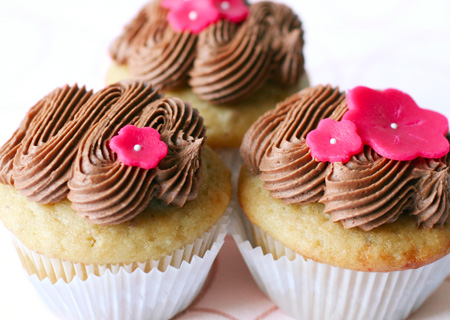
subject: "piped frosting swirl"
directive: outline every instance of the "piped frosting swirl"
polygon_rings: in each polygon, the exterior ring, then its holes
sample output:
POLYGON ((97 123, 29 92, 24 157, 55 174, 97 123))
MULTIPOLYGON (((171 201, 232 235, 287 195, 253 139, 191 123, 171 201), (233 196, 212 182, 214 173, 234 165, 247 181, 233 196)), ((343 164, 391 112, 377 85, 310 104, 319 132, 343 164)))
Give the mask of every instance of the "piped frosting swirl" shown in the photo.
POLYGON ((267 81, 273 78, 280 85, 291 86, 297 84, 304 71, 303 42, 303 34, 300 21, 288 6, 269 2, 259 2, 251 5, 249 15, 243 23, 236 24, 226 20, 220 20, 197 35, 186 32, 175 32, 167 22, 167 10, 161 7, 157 1, 153 1, 143 8, 124 30, 123 34, 116 39, 110 49, 111 57, 120 64, 128 64, 132 77, 138 79, 148 81, 163 88, 169 88, 189 83, 195 93, 202 99, 216 103, 222 103, 236 101, 253 93, 267 81))
POLYGON ((415 217, 419 225, 428 228, 442 225, 447 219, 449 212, 449 164, 448 156, 441 159, 427 159, 421 158, 411 161, 402 161, 390 160, 380 156, 367 146, 347 163, 335 162, 336 163, 319 162, 312 158, 305 140, 306 134, 317 127, 321 119, 330 118, 339 121, 347 110, 345 94, 337 89, 329 86, 319 86, 305 89, 283 102, 260 118, 249 130, 245 136, 241 148, 241 154, 248 169, 264 181, 264 186, 274 198, 278 198, 289 204, 301 204, 321 201, 325 206, 324 212, 330 214, 331 221, 340 221, 345 228, 358 227, 367 231, 386 223, 394 222, 400 214, 406 213, 415 217))
POLYGON ((326 191, 324 195, 319 201, 325 204, 325 212, 330 214, 333 221, 341 221, 345 228, 359 227, 364 230, 370 230, 383 224, 395 221, 402 212, 410 207, 414 191, 414 177, 411 173, 411 162, 390 160, 377 155, 370 147, 366 147, 364 151, 353 157, 347 164, 334 163, 330 166, 331 171, 326 178, 326 191))
MULTIPOLYGON (((78 88, 75 84, 74 88, 67 86, 55 90, 39 102, 28 114, 25 119, 32 118, 25 126, 23 134, 15 133, 11 140, 17 140, 17 147, 12 164, 1 181, 6 181, 6 176, 11 175, 10 181, 20 192, 31 200, 40 203, 56 202, 67 196, 68 191, 67 182, 71 175, 70 168, 77 149, 78 142, 90 122, 73 121, 81 110, 82 106, 92 95, 92 91, 87 92, 85 88, 78 88)), ((90 117, 93 121, 101 115, 101 110, 92 110, 90 117)), ((4 145, 0 153, 1 157, 7 152, 4 145)))
POLYGON ((94 94, 76 86, 56 89, 31 109, 14 135, 0 150, 1 169, 0 174, 1 183, 12 184, 31 200, 41 203, 51 203, 56 202, 67 196, 76 212, 93 223, 102 224, 115 224, 130 220, 146 208, 151 199, 156 198, 167 204, 183 206, 186 201, 196 198, 200 176, 201 154, 205 131, 202 120, 196 109, 176 98, 165 98, 147 83, 139 82, 122 82, 110 86, 94 94), (123 127, 129 123, 139 127, 151 127, 160 132, 161 138, 168 147, 168 154, 155 169, 147 170, 137 167, 126 166, 117 159, 117 155, 109 148, 109 140, 123 127))

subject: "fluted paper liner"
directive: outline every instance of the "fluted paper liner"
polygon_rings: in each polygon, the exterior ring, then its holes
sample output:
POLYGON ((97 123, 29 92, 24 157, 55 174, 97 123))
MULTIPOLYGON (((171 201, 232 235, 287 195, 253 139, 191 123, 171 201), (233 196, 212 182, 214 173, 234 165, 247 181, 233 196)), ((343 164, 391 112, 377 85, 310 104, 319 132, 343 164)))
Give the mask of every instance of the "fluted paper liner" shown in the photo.
POLYGON ((192 243, 159 260, 125 265, 121 264, 113 265, 88 265, 50 258, 27 248, 12 234, 13 240, 25 269, 28 271, 30 280, 42 299, 55 315, 63 319, 125 320, 130 319, 168 319, 186 308, 198 294, 204 283, 215 258, 223 244, 229 219, 228 213, 221 218, 219 222, 192 243))
POLYGON ((404 319, 421 305, 424 301, 441 283, 450 271, 450 254, 435 262, 417 269, 382 273, 355 271, 332 266, 307 260, 282 244, 251 223, 242 215, 234 214, 230 225, 230 229, 241 253, 251 273, 259 287, 264 292, 285 312, 296 319, 311 320, 331 319, 374 320, 388 320, 404 319))

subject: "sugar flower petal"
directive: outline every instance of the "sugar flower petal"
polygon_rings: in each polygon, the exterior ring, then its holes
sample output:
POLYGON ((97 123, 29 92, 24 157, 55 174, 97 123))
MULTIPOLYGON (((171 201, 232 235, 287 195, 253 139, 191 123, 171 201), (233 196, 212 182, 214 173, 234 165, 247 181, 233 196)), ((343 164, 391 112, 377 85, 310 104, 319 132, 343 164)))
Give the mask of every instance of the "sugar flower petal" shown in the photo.
POLYGON ((374 90, 366 87, 359 86, 349 91, 346 98, 349 111, 344 115, 343 119, 352 121, 358 127, 358 132, 364 143, 369 145, 379 154, 387 159, 405 161, 414 159, 418 157, 431 158, 440 158, 449 152, 449 143, 445 136, 448 131, 448 120, 442 115, 436 112, 420 108, 411 97, 407 94, 395 89, 387 89, 383 91, 374 90))
POLYGON ((220 19, 220 14, 216 7, 212 3, 211 1, 205 0, 196 0, 194 1, 179 1, 176 5, 173 1, 166 2, 166 6, 170 8, 167 18, 172 27, 177 31, 189 31, 195 34, 197 34, 211 24, 216 22, 220 19))
POLYGON ((149 127, 139 128, 133 125, 127 125, 120 129, 117 135, 112 138, 109 144, 110 148, 117 153, 119 161, 128 166, 136 166, 145 169, 152 169, 156 167, 163 158, 167 155, 168 149, 166 144, 160 140, 160 135, 158 131, 149 127))
POLYGON ((187 0, 163 0, 161 1, 161 5, 163 8, 170 9, 174 9, 181 5, 183 1, 184 2, 187 0))
POLYGON ((237 23, 241 22, 246 19, 249 11, 248 7, 243 0, 213 0, 213 3, 219 12, 221 17, 222 18, 230 20, 232 22, 237 23))
POLYGON ((347 120, 343 120, 339 122, 329 118, 320 121, 317 129, 310 131, 306 137, 306 143, 310 149, 312 157, 319 161, 338 162, 348 162, 352 155, 359 153, 363 147, 362 141, 358 134, 355 124, 347 120))

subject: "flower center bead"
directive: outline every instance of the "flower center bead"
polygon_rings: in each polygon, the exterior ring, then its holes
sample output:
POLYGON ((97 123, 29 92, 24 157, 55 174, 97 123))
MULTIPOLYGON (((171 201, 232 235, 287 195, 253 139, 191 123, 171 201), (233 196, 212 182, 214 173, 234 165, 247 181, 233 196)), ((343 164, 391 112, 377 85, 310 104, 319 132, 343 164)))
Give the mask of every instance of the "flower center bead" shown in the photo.
POLYGON ((134 146, 134 150, 137 151, 141 151, 142 149, 141 145, 137 144, 134 146))
POLYGON ((392 124, 390 125, 392 129, 398 129, 398 124, 394 123, 390 123, 392 124))
POLYGON ((224 10, 228 10, 230 7, 230 3, 227 1, 222 1, 221 4, 221 9, 224 10))
POLYGON ((195 11, 190 11, 188 16, 191 21, 195 21, 198 17, 198 13, 195 11))
POLYGON ((331 138, 330 140, 330 144, 334 144, 333 145, 337 143, 337 140, 335 138, 331 138))

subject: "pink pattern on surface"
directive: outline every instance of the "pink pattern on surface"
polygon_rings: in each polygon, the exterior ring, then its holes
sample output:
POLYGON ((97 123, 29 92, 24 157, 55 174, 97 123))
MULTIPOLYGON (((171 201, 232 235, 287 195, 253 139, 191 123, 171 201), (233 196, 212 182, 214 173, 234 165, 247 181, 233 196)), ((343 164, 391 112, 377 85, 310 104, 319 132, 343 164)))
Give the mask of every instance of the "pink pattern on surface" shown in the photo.
POLYGON ((278 311, 280 311, 279 307, 275 305, 255 318, 255 320, 261 320, 265 319, 269 316, 278 311))
POLYGON ((407 94, 395 89, 387 89, 383 91, 374 90, 366 87, 359 86, 349 91, 346 98, 349 111, 344 115, 343 120, 350 120, 357 126, 358 132, 364 143, 369 145, 379 154, 385 158, 402 161, 411 160, 417 157, 432 158, 439 158, 449 153, 449 143, 445 136, 448 131, 448 120, 438 112, 419 108, 413 99, 407 94))
POLYGON ((220 310, 212 308, 202 308, 196 307, 192 308, 192 307, 185 312, 188 313, 196 313, 212 315, 220 316, 222 318, 230 320, 240 320, 220 310))
POLYGON ((214 263, 211 271, 211 275, 207 278, 205 286, 199 295, 187 309, 174 317, 174 320, 208 319, 251 320, 274 319, 287 320, 291 318, 282 312, 258 287, 254 281, 231 235, 227 235, 224 245, 214 263), (242 300, 247 302, 241 304, 242 300))
POLYGON ((117 135, 111 139, 109 145, 112 150, 117 153, 119 161, 128 166, 136 166, 145 169, 152 169, 156 167, 160 161, 167 155, 168 149, 166 144, 160 140, 160 135, 158 131, 150 127, 139 128, 133 125, 127 125, 120 129, 117 135))
POLYGON ((350 160, 351 156, 361 151, 363 147, 363 144, 361 139, 357 133, 357 128, 353 122, 347 120, 343 120, 339 122, 329 118, 320 121, 317 129, 310 131, 306 137, 306 143, 310 149, 312 157, 318 161, 339 162, 347 162, 350 160))

